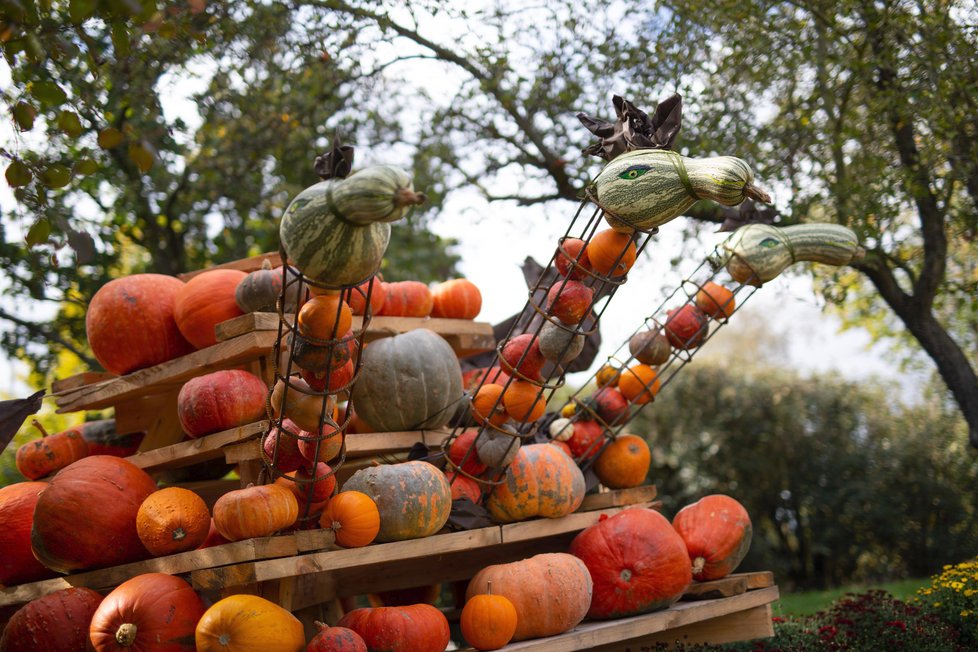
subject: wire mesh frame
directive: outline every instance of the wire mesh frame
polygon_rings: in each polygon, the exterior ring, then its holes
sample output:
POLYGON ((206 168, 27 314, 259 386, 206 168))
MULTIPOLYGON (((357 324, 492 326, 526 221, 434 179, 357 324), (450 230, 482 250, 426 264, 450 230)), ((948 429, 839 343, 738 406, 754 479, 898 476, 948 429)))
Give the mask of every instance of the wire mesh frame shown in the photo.
POLYGON ((561 409, 574 405, 574 414, 568 417, 572 424, 586 418, 597 422, 602 433, 574 458, 584 471, 591 466, 600 454, 642 410, 653 403, 656 395, 664 389, 677 374, 730 319, 762 285, 754 273, 742 282, 734 280, 729 284, 719 284, 732 293, 722 304, 710 297, 716 312, 705 314, 707 321, 695 332, 677 346, 670 342, 670 352, 667 360, 655 368, 655 376, 648 382, 643 381, 638 396, 647 400, 641 402, 631 401, 627 403, 627 411, 608 422, 599 413, 599 409, 594 405, 593 394, 584 399, 583 394, 602 390, 598 377, 604 367, 611 364, 616 370, 606 384, 616 383, 624 373, 628 373, 632 363, 641 362, 631 353, 630 344, 635 335, 648 331, 656 332, 667 336, 666 324, 669 310, 696 304, 697 296, 709 282, 716 282, 731 258, 736 257, 740 263, 749 268, 749 263, 736 254, 725 253, 718 247, 664 299, 661 303, 624 341, 574 394, 565 403, 561 409), (683 297, 681 303, 675 300, 677 296, 683 297))
POLYGON ((581 260, 604 220, 605 212, 592 196, 583 199, 543 272, 528 293, 528 299, 506 336, 496 347, 496 357, 500 368, 506 375, 500 393, 485 412, 490 416, 502 409, 505 394, 515 382, 528 382, 537 389, 525 414, 526 420, 514 419, 518 425, 507 428, 480 417, 473 404, 481 389, 499 379, 500 374, 491 374, 492 366, 481 376, 470 394, 463 397, 477 431, 459 460, 452 460, 449 453, 456 440, 469 429, 469 422, 456 426, 442 444, 442 450, 449 465, 447 471, 450 483, 460 474, 477 482, 483 493, 504 481, 507 464, 500 468, 488 467, 486 471, 472 473, 467 469, 481 469, 477 448, 481 437, 494 437, 500 432, 511 440, 502 458, 510 461, 515 453, 512 449, 535 434, 534 419, 527 418, 548 402, 556 390, 563 386, 566 366, 580 353, 572 351, 577 337, 582 339, 597 330, 602 315, 619 287, 627 281, 627 271, 642 252, 658 229, 635 229, 613 260, 608 273, 597 273, 581 260), (513 365, 503 357, 503 348, 517 336, 527 334, 538 341, 544 328, 556 329, 563 333, 566 341, 550 360, 555 372, 547 378, 537 377, 524 372, 523 367, 530 353, 530 346, 526 347, 513 365), (592 299, 583 319, 575 323, 564 323, 551 314, 550 305, 557 302, 571 280, 579 280, 592 291, 592 299), (570 238, 583 241, 580 250, 574 256, 563 246, 570 238), (558 259, 568 268, 566 276, 559 272, 558 259), (552 275, 556 279, 549 288, 543 286, 552 275), (620 267, 625 267, 621 274, 614 274, 620 267), (585 220, 589 208, 594 208, 585 220))
MULTIPOLYGON (((354 285, 332 286, 314 281, 289 265, 282 265, 282 291, 276 305, 278 333, 272 352, 273 382, 266 399, 266 410, 270 426, 261 438, 262 474, 273 479, 285 478, 300 499, 299 528, 318 520, 320 508, 336 490, 335 482, 326 496, 318 495, 346 461, 346 431, 353 418, 351 389, 360 372, 365 334, 371 318, 371 295, 380 282, 374 274, 354 285), (317 289, 323 294, 339 295, 330 339, 299 333, 299 314, 304 300, 315 294, 317 289), (316 429, 295 431, 285 425, 291 392, 293 400, 319 403, 319 410, 316 429), (349 306, 355 294, 363 303, 361 328, 347 333, 336 333, 344 305, 349 306), (296 360, 299 346, 310 348, 326 363, 322 370, 303 369, 296 360), (286 449, 302 459, 301 464, 309 468, 304 476, 280 468, 280 457, 286 449), (329 471, 318 473, 322 450, 335 436, 340 438, 339 450, 326 461, 329 471), (301 442, 312 443, 312 462, 295 452, 301 442), (337 396, 345 396, 347 402, 343 417, 337 418, 337 396), (272 455, 268 455, 267 440, 274 437, 272 455), (289 296, 297 297, 293 307, 289 305, 289 296), (336 357, 345 362, 334 367, 336 357), (275 397, 277 388, 281 389, 281 396, 275 397)), ((282 260, 286 260, 286 252, 280 251, 282 260)))

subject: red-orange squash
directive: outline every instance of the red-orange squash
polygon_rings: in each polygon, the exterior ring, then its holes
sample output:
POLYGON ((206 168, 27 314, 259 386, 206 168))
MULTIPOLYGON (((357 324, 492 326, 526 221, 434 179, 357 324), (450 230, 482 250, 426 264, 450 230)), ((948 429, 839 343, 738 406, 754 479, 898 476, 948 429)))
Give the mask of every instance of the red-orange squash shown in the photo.
POLYGON ((204 613, 197 625, 195 636, 197 652, 304 652, 306 645, 303 624, 287 610, 261 597, 241 594, 229 596, 215 603, 204 613))
POLYGON ((501 648, 511 641, 516 630, 518 619, 515 607, 509 599, 502 595, 482 594, 472 596, 465 604, 460 616, 460 626, 463 636, 468 643, 479 650, 493 650, 501 648))
POLYGON ((289 419, 283 419, 281 431, 277 426, 273 426, 263 437, 263 450, 268 462, 276 469, 283 473, 294 471, 308 462, 301 453, 298 438, 304 431, 289 419))
POLYGON ((377 276, 360 284, 354 288, 350 289, 345 295, 345 299, 350 307, 353 315, 364 315, 366 310, 368 295, 369 293, 369 303, 372 316, 379 315, 386 300, 386 290, 382 287, 383 283, 381 278, 377 276))
POLYGON ((478 477, 486 471, 487 467, 479 458, 475 444, 479 431, 475 429, 466 429, 453 439, 447 451, 447 456, 453 467, 461 469, 470 475, 478 477))
POLYGON ((380 514, 375 502, 372 498, 364 493, 350 490, 342 492, 330 499, 320 519, 321 527, 334 530, 336 544, 345 547, 362 547, 373 542, 380 530, 380 514))
POLYGON ((467 499, 472 502, 478 504, 481 499, 481 488, 478 482, 456 471, 446 469, 445 473, 451 487, 452 500, 467 499))
POLYGON ((44 579, 55 575, 52 571, 44 567, 34 556, 31 549, 31 528, 36 503, 39 495, 49 485, 44 482, 20 482, 0 488, 0 568, 0 585, 7 586, 44 579))
POLYGON ((599 479, 607 488, 620 489, 638 486, 644 483, 651 463, 651 454, 648 444, 643 438, 630 434, 620 434, 604 448, 594 465, 594 469, 599 479))
POLYGON ((348 613, 339 621, 338 626, 354 630, 363 638, 369 650, 380 652, 443 652, 450 641, 450 631, 448 621, 439 609, 427 604, 417 604, 405 606, 366 608, 356 609, 348 613))
POLYGON ((69 652, 89 652, 93 649, 89 636, 89 625, 103 597, 92 589, 73 587, 56 591, 27 603, 12 615, 0 639, 0 652, 69 652))
POLYGON ((692 577, 699 581, 715 580, 725 577, 734 571, 749 551, 752 535, 752 524, 747 510, 734 498, 720 494, 707 496, 679 511, 674 518, 673 525, 685 544, 692 567, 692 577))
POLYGON ((657 512, 642 508, 631 508, 610 517, 602 516, 599 522, 587 528, 574 538, 569 551, 584 562, 594 583, 593 595, 588 613, 591 618, 617 618, 644 613, 668 607, 680 598, 692 580, 684 544, 667 519, 657 512))
POLYGON ((242 370, 224 370, 192 378, 184 384, 178 395, 177 406, 178 416, 183 429, 190 437, 197 437, 233 428, 260 420, 266 416, 266 400, 268 391, 264 381, 252 373, 242 370))
POLYGON ((410 461, 401 463, 382 465, 359 470, 344 484, 342 491, 359 491, 371 497, 377 505, 380 515, 380 529, 376 539, 381 542, 396 541, 424 537, 437 533, 446 524, 451 508, 451 488, 443 472, 429 463, 422 461, 410 461))
POLYGON ((295 495, 288 487, 277 484, 246 487, 226 493, 217 500, 213 509, 213 516, 216 529, 228 541, 238 541, 250 538, 269 536, 282 529, 291 526, 299 516, 299 505, 295 495))
POLYGON ((693 303, 687 303, 680 307, 667 311, 667 318, 664 329, 672 348, 683 350, 689 350, 697 348, 705 339, 709 331, 708 316, 693 303))
POLYGON ((416 317, 421 318, 430 316, 433 306, 433 299, 431 291, 426 284, 419 281, 401 281, 385 283, 386 297, 380 315, 387 316, 416 317))
POLYGON ((31 538, 34 555, 48 568, 65 573, 85 569, 116 565, 144 559, 150 555, 139 539, 136 527, 136 515, 141 504, 157 488, 154 480, 144 471, 126 460, 112 456, 88 456, 59 471, 39 497, 35 509, 31 538))
POLYGON ((492 594, 506 597, 514 606, 518 615, 513 641, 556 635, 570 630, 583 620, 591 603, 592 580, 587 568, 581 560, 567 553, 544 553, 516 562, 488 566, 477 573, 469 583, 466 593, 467 601, 480 594, 492 594))
POLYGON ((174 317, 181 333, 195 348, 200 349, 216 344, 215 326, 222 322, 244 314, 238 306, 235 298, 238 285, 248 275, 243 271, 227 269, 212 269, 196 275, 182 287, 176 297, 174 308, 174 317))
POLYGON ((195 549, 201 545, 207 537, 211 523, 211 517, 207 506, 201 497, 188 489, 177 487, 168 487, 153 493, 143 501, 137 513, 136 521, 137 531, 140 539, 149 552, 156 556, 168 555, 195 549))
POLYGON ((305 652, 369 652, 366 644, 360 635, 354 631, 345 627, 331 627, 319 622, 315 623, 319 630, 306 648, 305 652))
POLYGON ((107 371, 121 375, 168 361, 193 351, 193 345, 181 334, 174 316, 174 309, 177 296, 184 286, 183 282, 173 277, 157 274, 137 274, 113 280, 101 287, 90 300, 86 314, 86 334, 94 356, 107 371))
POLYGON ((580 507, 586 490, 583 474, 575 462, 556 447, 549 444, 532 444, 521 447, 507 470, 502 483, 494 487, 486 502, 486 507, 494 519, 504 523, 520 521, 535 517, 557 518, 571 513, 580 507))
POLYGON ((482 297, 479 288, 473 283, 466 279, 453 279, 437 284, 432 292, 432 305, 431 316, 438 318, 450 318, 471 320, 478 316, 482 306, 482 297))
POLYGON ((92 618, 90 629, 91 640, 97 652, 127 652, 138 650, 157 652, 195 652, 194 632, 205 610, 203 602, 190 585, 179 577, 162 573, 149 573, 134 577, 122 583, 105 597, 92 618))
POLYGON ((736 301, 733 292, 725 287, 713 281, 707 281, 696 294, 694 300, 697 307, 704 313, 715 319, 729 318, 736 309, 736 301))
POLYGON ((207 535, 201 544, 198 549, 201 549, 231 543, 221 535, 214 524, 213 517, 211 517, 207 535))
POLYGON ((55 472, 84 457, 88 456, 89 452, 88 444, 79 432, 71 430, 44 437, 22 444, 17 450, 15 460, 18 471, 29 480, 36 480, 55 472))
POLYGON ((596 420, 583 420, 572 423, 572 435, 565 440, 574 459, 588 459, 597 455, 601 449, 604 432, 603 428, 596 420))

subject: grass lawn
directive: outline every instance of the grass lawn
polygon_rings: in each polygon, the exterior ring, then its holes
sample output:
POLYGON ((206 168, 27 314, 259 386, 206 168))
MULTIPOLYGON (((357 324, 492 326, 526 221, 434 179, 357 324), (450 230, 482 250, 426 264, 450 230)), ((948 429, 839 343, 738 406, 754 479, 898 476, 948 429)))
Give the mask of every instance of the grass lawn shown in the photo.
POLYGON ((930 578, 917 578, 891 582, 877 585, 852 585, 831 590, 790 593, 782 593, 779 602, 772 605, 774 616, 799 616, 812 614, 827 607, 837 599, 846 593, 858 593, 873 589, 880 589, 888 591, 895 597, 904 600, 910 599, 919 588, 930 585, 930 578))

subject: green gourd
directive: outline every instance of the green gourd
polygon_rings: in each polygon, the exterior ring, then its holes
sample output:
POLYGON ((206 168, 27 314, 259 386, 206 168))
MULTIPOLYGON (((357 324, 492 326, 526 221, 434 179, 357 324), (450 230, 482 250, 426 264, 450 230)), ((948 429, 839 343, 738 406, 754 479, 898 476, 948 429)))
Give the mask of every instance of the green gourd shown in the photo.
POLYGON ((841 225, 817 223, 780 227, 763 224, 748 224, 735 231, 722 245, 726 268, 734 280, 759 287, 764 283, 773 279, 793 263, 801 261, 818 262, 838 266, 845 265, 861 258, 864 254, 853 231, 841 225))
POLYGON ((414 192, 409 174, 395 167, 381 165, 365 168, 345 178, 330 178, 303 190, 287 207, 280 225, 280 238, 289 260, 310 280, 329 287, 343 287, 358 284, 373 275, 379 268, 390 238, 390 223, 402 218, 409 207, 426 201, 423 194, 414 192))
POLYGON ((609 162, 588 188, 590 196, 605 212, 605 219, 615 231, 628 233, 635 229, 648 230, 661 225, 680 215, 700 199, 709 199, 727 206, 736 206, 749 197, 768 203, 771 198, 753 184, 753 172, 746 162, 736 157, 726 156, 696 159, 682 156, 670 150, 642 149, 624 153, 609 162))

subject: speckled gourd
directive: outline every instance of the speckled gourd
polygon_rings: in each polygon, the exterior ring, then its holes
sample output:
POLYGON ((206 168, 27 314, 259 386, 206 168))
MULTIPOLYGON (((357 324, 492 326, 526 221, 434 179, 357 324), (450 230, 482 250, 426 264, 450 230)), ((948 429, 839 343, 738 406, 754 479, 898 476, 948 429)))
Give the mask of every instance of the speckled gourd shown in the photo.
POLYGON ((749 197, 770 203, 770 197, 753 184, 753 172, 746 162, 736 157, 726 156, 703 158, 688 158, 670 150, 639 149, 622 154, 609 162, 589 187, 589 192, 605 212, 605 219, 614 230, 628 233, 635 229, 648 230, 662 225, 680 215, 700 199, 709 199, 727 206, 736 206, 749 197))
POLYGON ((734 280, 759 287, 764 283, 773 279, 793 263, 801 261, 817 262, 839 266, 848 264, 862 257, 864 253, 854 232, 843 226, 835 224, 807 224, 779 227, 763 224, 748 224, 735 231, 722 245, 726 268, 734 280))
POLYGON ((411 179, 407 173, 393 166, 379 165, 362 169, 343 179, 328 179, 307 188, 294 198, 285 211, 280 226, 280 238, 289 260, 305 275, 313 281, 332 287, 355 285, 369 278, 378 270, 390 238, 390 223, 401 219, 409 207, 424 202, 424 195, 413 191, 411 179))

